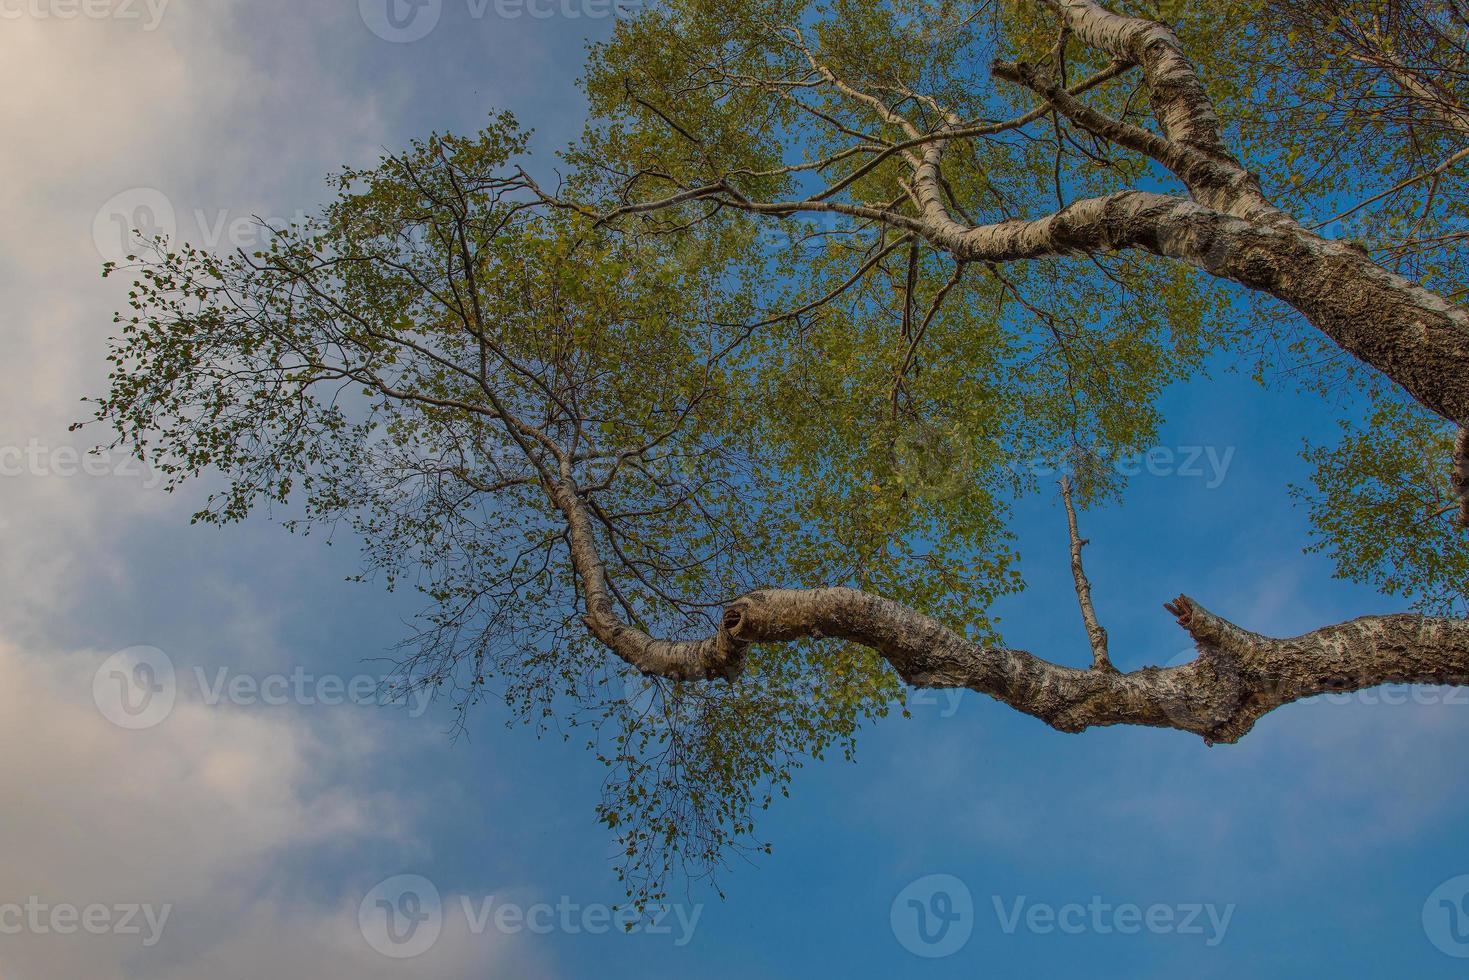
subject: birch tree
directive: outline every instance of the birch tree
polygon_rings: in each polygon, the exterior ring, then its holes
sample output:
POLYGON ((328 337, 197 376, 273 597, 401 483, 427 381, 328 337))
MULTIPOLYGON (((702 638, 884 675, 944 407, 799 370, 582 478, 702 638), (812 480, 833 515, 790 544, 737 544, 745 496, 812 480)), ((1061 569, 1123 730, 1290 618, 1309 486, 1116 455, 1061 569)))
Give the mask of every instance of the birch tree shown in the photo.
POLYGON ((1462 684, 1469 675, 1465 526, 1469 513, 1469 324, 1462 297, 1465 17, 1454 0, 1273 5, 1021 0, 988 3, 679 0, 650 7, 591 50, 584 81, 594 120, 556 169, 530 161, 520 125, 503 114, 477 135, 433 135, 371 167, 337 174, 337 200, 307 225, 275 229, 261 252, 221 255, 155 239, 123 268, 137 277, 94 420, 178 483, 203 476, 214 490, 201 520, 237 521, 266 501, 300 530, 347 521, 365 541, 367 571, 424 591, 424 629, 405 644, 399 683, 439 691, 461 711, 496 696, 543 725, 581 732, 610 769, 599 816, 616 834, 632 899, 656 899, 671 872, 709 873, 740 850, 764 849, 752 822, 807 758, 851 750, 860 723, 900 706, 905 687, 975 690, 1066 733, 1115 724, 1175 729, 1217 744, 1240 740, 1264 714, 1306 697, 1391 683, 1462 684), (1157 396, 1231 350, 1270 384, 1293 383, 1352 407, 1341 444, 1311 448, 1313 541, 1340 570, 1416 605, 1280 639, 1257 634, 1186 595, 1166 605, 1200 653, 1184 665, 1119 670, 1084 568, 1081 508, 1125 491, 1110 458, 1148 446, 1160 423, 1157 396), (1016 495, 1058 490, 1012 463, 1039 457, 1066 469, 1060 496, 1086 650, 1033 652, 1006 647, 987 612, 996 598, 1021 588, 1006 519, 1016 495))

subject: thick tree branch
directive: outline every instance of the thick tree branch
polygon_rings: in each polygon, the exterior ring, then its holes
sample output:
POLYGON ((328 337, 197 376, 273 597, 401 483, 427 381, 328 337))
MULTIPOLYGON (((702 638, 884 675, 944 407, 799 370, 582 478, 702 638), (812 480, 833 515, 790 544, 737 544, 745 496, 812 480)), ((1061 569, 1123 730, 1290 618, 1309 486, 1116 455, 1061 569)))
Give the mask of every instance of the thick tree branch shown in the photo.
MULTIPOLYGON (((970 227, 953 219, 943 202, 938 179, 936 147, 929 147, 916 187, 927 212, 919 219, 886 210, 812 201, 752 202, 723 184, 700 189, 697 196, 722 198, 728 206, 754 213, 784 216, 806 212, 834 212, 875 221, 920 234, 961 261, 1001 263, 1061 255, 1136 249, 1187 262, 1213 275, 1280 298, 1347 352, 1385 374, 1431 411, 1460 425, 1469 423, 1469 314, 1414 282, 1381 267, 1360 251, 1309 232, 1294 223, 1259 222, 1216 210, 1184 198, 1133 190, 1079 200, 1043 218, 1005 221, 970 227)), ((667 207, 676 200, 672 198, 589 216, 603 222, 618 215, 667 207)))
MULTIPOLYGON (((603 213, 546 196, 524 174, 520 177, 546 201, 579 210, 600 222, 705 200, 752 214, 780 217, 824 213, 868 221, 920 235, 961 262, 1002 263, 1062 255, 1142 248, 1281 299, 1348 353, 1382 372, 1434 413, 1459 425, 1469 424, 1469 317, 1451 303, 1377 264, 1358 251, 1310 233, 1265 198, 1252 174, 1224 146, 1215 109, 1175 33, 1163 23, 1116 14, 1093 0, 1035 0, 1058 13, 1071 36, 1114 60, 1098 79, 1131 64, 1141 67, 1161 134, 1086 107, 1076 96, 1086 84, 1067 88, 1024 65, 998 65, 998 73, 1038 91, 1050 107, 1101 138, 1156 159, 1182 179, 1190 199, 1132 190, 1078 200, 1044 217, 977 224, 951 211, 941 166, 948 144, 971 130, 952 117, 934 133, 920 133, 911 119, 825 68, 797 34, 795 42, 822 82, 909 136, 907 141, 886 146, 857 173, 898 152, 913 166, 913 179, 903 185, 918 214, 827 199, 854 180, 851 175, 803 200, 752 201, 726 178, 675 191, 664 198, 626 204, 603 213)), ((1036 109, 1012 123, 1038 118, 1036 109)))
POLYGON ((1092 0, 1058 0, 1057 4, 1067 25, 1079 41, 1118 60, 1141 66, 1147 80, 1154 114, 1166 138, 1226 159, 1231 159, 1220 137, 1218 118, 1193 66, 1174 32, 1163 23, 1116 14, 1092 0))
POLYGON ((1090 107, 1032 65, 996 61, 991 68, 996 77, 1022 85, 1037 93, 1059 112, 1092 134, 1157 161, 1178 177, 1196 200, 1218 210, 1234 213, 1237 203, 1243 199, 1251 202, 1246 211, 1257 212, 1263 200, 1257 182, 1245 169, 1234 162, 1203 151, 1189 143, 1170 140, 1126 121, 1114 118, 1090 107))
POLYGON ((1094 726, 1133 725, 1176 729, 1199 735, 1209 743, 1238 741, 1266 713, 1302 698, 1393 683, 1469 685, 1469 621, 1406 614, 1365 617, 1284 640, 1245 631, 1182 596, 1167 605, 1197 644, 1200 656, 1184 665, 1120 673, 1110 665, 1104 633, 1090 609, 1089 587, 1078 561, 1081 542, 1069 507, 1073 565, 1094 654, 1093 669, 1066 668, 1021 650, 985 647, 928 616, 886 598, 845 587, 756 590, 728 604, 714 635, 684 642, 658 639, 620 619, 584 501, 568 472, 547 490, 568 523, 572 565, 582 586, 588 631, 620 658, 646 674, 687 681, 737 680, 752 644, 835 637, 867 647, 887 661, 906 684, 927 688, 964 688, 987 694, 1064 732, 1079 732, 1094 726))
POLYGON ((1469 684, 1469 621, 1404 614, 1361 618, 1285 640, 1244 631, 1182 596, 1169 605, 1201 651, 1195 661, 1169 668, 1146 667, 1127 673, 1061 667, 1021 650, 983 647, 927 616, 884 598, 848 588, 755 591, 728 606, 720 632, 701 649, 715 652, 721 645, 783 642, 806 638, 838 638, 865 646, 882 656, 906 683, 921 688, 967 688, 991 696, 1064 732, 1079 732, 1093 726, 1134 725, 1176 729, 1199 735, 1209 742, 1234 742, 1245 735, 1259 718, 1278 707, 1316 694, 1353 691, 1388 683, 1469 684))
MULTIPOLYGON (((1230 152, 1221 138, 1219 119, 1196 70, 1172 29, 1160 22, 1118 15, 1093 0, 1056 0, 1066 24, 1081 42, 1116 59, 1142 67, 1154 115, 1165 141, 1173 146, 1180 159, 1168 165, 1185 181, 1194 197, 1202 204, 1230 214, 1270 224, 1293 224, 1293 220, 1267 200, 1254 177, 1230 152)), ((1081 106, 1072 100, 1073 109, 1081 106)))
POLYGON ((956 235, 945 229, 928 233, 931 241, 965 261, 1003 262, 1051 255, 1137 248, 1187 262, 1209 273, 1274 296, 1291 306, 1347 352, 1384 373, 1437 415, 1460 424, 1469 423, 1469 314, 1415 283, 1383 268, 1355 248, 1319 237, 1293 225, 1267 225, 1229 215, 1181 198, 1127 190, 1104 197, 1080 200, 1045 218, 985 225, 956 235))
POLYGON ((619 619, 586 505, 569 473, 563 469, 562 478, 547 488, 551 498, 568 523, 571 561, 582 587, 585 610, 584 620, 589 632, 620 658, 643 673, 678 680, 734 679, 742 669, 748 642, 736 638, 723 626, 713 637, 689 641, 673 641, 655 638, 619 619))

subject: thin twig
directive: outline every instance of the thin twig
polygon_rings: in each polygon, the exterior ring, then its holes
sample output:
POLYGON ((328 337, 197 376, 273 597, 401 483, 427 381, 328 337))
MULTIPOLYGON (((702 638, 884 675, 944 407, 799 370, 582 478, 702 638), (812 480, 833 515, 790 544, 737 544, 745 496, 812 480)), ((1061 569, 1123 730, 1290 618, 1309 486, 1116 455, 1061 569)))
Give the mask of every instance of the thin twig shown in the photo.
POLYGON ((1070 543, 1071 566, 1080 609, 1093 654, 1092 669, 1113 672, 1117 672, 1109 659, 1107 630, 1098 622, 1091 596, 1091 587, 1083 568, 1081 550, 1089 541, 1080 537, 1077 519, 1072 497, 1072 489, 1069 476, 1062 476, 1060 487, 1067 518, 1070 543))

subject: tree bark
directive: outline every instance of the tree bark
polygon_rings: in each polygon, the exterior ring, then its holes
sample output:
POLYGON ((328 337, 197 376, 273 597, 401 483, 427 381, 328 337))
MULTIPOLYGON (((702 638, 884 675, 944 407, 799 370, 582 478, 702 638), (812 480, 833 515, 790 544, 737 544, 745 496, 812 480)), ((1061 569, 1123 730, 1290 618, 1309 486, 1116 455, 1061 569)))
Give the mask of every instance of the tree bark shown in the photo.
POLYGON ((1461 425, 1469 422, 1469 314, 1415 283, 1383 268, 1354 247, 1319 237, 1295 225, 1264 225, 1223 213, 1182 198, 1139 191, 1126 191, 1105 197, 1084 199, 1044 218, 930 233, 930 240, 962 260, 1002 262, 1060 254, 1137 248, 1192 264, 1210 274, 1277 297, 1294 308, 1346 352, 1385 373, 1431 411, 1461 425))
MULTIPOLYGON (((1047 106, 1103 139, 1147 156, 1172 172, 1189 192, 1187 197, 1132 190, 1080 200, 1042 218, 975 224, 950 212, 942 166, 948 143, 965 137, 963 122, 949 113, 939 130, 923 133, 881 101, 824 69, 809 49, 806 56, 828 84, 909 136, 884 156, 901 151, 913 170, 907 189, 916 213, 830 200, 852 177, 800 200, 751 201, 724 178, 595 216, 600 220, 708 200, 756 214, 784 217, 801 213, 839 214, 921 236, 961 262, 1005 263, 1052 256, 1137 249, 1182 262, 1287 303, 1348 354, 1380 371, 1432 412, 1469 430, 1469 315, 1441 297, 1373 262, 1365 251, 1312 233, 1268 200, 1256 179, 1225 146, 1213 104, 1173 30, 1157 22, 1118 15, 1092 0, 1035 0, 1056 11, 1074 38, 1115 60, 1101 78, 1129 65, 1141 68, 1159 133, 1103 114, 1077 99, 1086 86, 1068 88, 1026 65, 995 64, 995 74, 1039 93, 1047 106)), ((619 622, 578 492, 568 478, 552 494, 570 523, 573 561, 584 587, 589 629, 621 658, 641 670, 682 679, 737 678, 749 645, 833 636, 874 650, 914 687, 972 688, 1066 732, 1117 723, 1174 728, 1217 742, 1235 742, 1272 709, 1315 694, 1352 691, 1391 682, 1469 684, 1469 621, 1403 614, 1365 617, 1283 640, 1250 633, 1181 596, 1168 606, 1199 647, 1199 658, 1182 666, 1122 672, 1096 667, 1110 663, 1080 564, 1079 536, 1071 523, 1074 574, 1093 651, 1093 670, 1064 667, 1019 650, 983 647, 947 626, 890 600, 847 588, 756 591, 729 604, 715 637, 670 643, 619 622)), ((1455 484, 1469 521, 1469 438, 1461 431, 1455 459, 1455 484)), ((1038 118, 1034 111, 993 131, 1038 118)))
POLYGON ((964 688, 985 693, 1064 732, 1080 732, 1090 727, 1122 724, 1170 728, 1198 734, 1208 742, 1237 742, 1266 712, 1315 694, 1353 691, 1386 683, 1469 684, 1469 621, 1404 614, 1361 618, 1285 640, 1248 632, 1209 612, 1185 596, 1168 605, 1198 646, 1199 658, 1179 666, 1119 673, 1061 667, 1022 650, 983 647, 932 619, 889 600, 848 588, 756 591, 730 605, 720 632, 738 643, 781 642, 806 637, 835 637, 866 646, 885 658, 906 683, 920 688, 964 688))

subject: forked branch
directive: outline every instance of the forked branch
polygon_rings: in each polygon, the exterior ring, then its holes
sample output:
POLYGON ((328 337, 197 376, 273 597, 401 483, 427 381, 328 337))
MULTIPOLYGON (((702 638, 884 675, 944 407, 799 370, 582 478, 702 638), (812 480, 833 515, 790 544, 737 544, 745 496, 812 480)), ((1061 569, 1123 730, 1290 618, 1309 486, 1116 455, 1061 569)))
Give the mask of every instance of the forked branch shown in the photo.
POLYGON ((885 659, 905 683, 919 688, 964 688, 986 694, 1063 732, 1080 732, 1093 726, 1132 725, 1175 729, 1199 735, 1209 743, 1238 741, 1263 715, 1283 705, 1318 694, 1348 692, 1389 683, 1469 685, 1469 621, 1404 614, 1365 617, 1283 640, 1245 631, 1182 595, 1167 606, 1198 646, 1199 657, 1178 667, 1144 667, 1123 674, 1111 666, 1104 634, 1092 613, 1087 625, 1094 646, 1092 669, 1065 667, 1022 650, 984 646, 931 617, 889 599, 847 587, 755 590, 728 604, 714 635, 680 642, 656 638, 619 620, 583 502, 569 479, 551 487, 552 500, 571 525, 571 560, 582 584, 588 629, 620 658, 646 674, 691 681, 738 681, 750 645, 809 639, 841 639, 864 646, 885 659))

